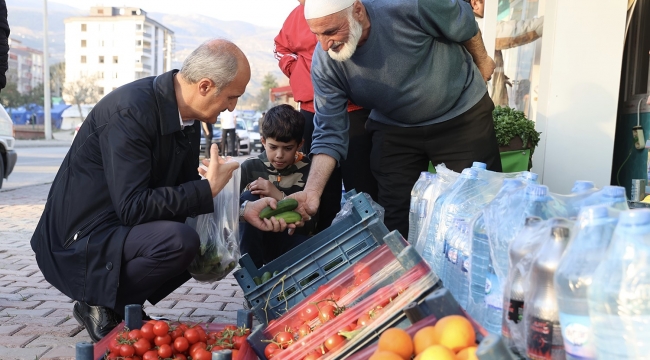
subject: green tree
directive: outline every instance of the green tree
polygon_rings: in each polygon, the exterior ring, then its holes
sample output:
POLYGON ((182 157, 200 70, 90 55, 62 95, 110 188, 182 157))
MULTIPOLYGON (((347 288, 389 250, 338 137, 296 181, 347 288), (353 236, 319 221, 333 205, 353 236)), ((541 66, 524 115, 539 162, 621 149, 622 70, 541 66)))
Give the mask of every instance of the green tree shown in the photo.
POLYGON ((87 114, 83 114, 81 105, 88 104, 95 104, 100 98, 97 83, 98 76, 88 76, 80 78, 76 81, 66 83, 64 87, 64 94, 67 98, 67 102, 77 106, 81 119, 84 120, 87 114))
POLYGON ((0 101, 5 108, 14 108, 22 106, 26 104, 27 100, 25 96, 18 91, 18 87, 16 83, 12 81, 8 81, 5 88, 1 90, 0 97, 0 101))
POLYGON ((29 104, 36 104, 42 107, 44 106, 44 87, 42 83, 39 83, 39 84, 31 89, 30 92, 24 95, 26 103, 29 104))
POLYGON ((50 83, 51 95, 54 97, 61 97, 63 90, 65 82, 65 62, 60 62, 50 66, 50 83))
POLYGON ((270 101, 270 89, 278 87, 277 78, 271 73, 267 73, 264 78, 262 82, 262 88, 257 98, 258 102, 258 107, 256 108, 260 111, 265 111, 268 109, 270 101))

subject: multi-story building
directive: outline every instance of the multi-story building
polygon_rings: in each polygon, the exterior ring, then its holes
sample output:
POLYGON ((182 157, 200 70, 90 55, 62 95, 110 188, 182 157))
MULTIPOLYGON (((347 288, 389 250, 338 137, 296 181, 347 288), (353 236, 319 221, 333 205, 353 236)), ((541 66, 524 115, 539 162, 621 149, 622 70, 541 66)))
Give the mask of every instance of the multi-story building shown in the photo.
POLYGON ((24 94, 28 93, 34 88, 38 86, 42 86, 44 76, 43 69, 43 55, 42 51, 25 46, 18 40, 10 38, 9 43, 10 49, 8 63, 9 68, 6 74, 7 81, 16 83, 18 91, 24 94))
POLYGON ((174 32, 148 17, 142 9, 130 7, 91 7, 90 16, 65 18, 65 43, 66 83, 73 83, 83 79, 94 80, 97 86, 97 92, 100 97, 120 86, 143 77, 158 75, 172 69, 172 55, 174 48, 174 32))

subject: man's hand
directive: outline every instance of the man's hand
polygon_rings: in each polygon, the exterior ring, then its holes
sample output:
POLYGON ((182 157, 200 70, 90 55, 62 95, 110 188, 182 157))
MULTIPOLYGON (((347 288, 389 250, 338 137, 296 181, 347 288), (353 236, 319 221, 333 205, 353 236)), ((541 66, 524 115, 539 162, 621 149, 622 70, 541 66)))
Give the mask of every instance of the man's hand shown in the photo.
POLYGON ((465 47, 472 56, 474 61, 482 76, 486 82, 490 80, 495 69, 496 65, 494 61, 487 53, 483 42, 482 37, 480 30, 475 36, 469 40, 463 43, 465 47))
POLYGON ((208 180, 211 188, 212 196, 214 197, 222 190, 232 177, 232 173, 239 167, 239 163, 229 157, 223 160, 219 155, 218 145, 212 143, 210 151, 211 160, 203 159, 202 164, 207 167, 207 171, 202 167, 198 168, 199 173, 208 180))
POLYGON ((272 183, 268 180, 259 177, 258 179, 250 183, 248 187, 252 194, 256 195, 260 195, 260 197, 271 197, 277 200, 281 200, 283 197, 283 193, 272 183))
POLYGON ((315 215, 319 207, 320 203, 320 194, 314 191, 304 190, 290 195, 287 197, 293 198, 298 201, 298 207, 294 211, 298 212, 303 216, 303 220, 309 220, 311 216, 315 215))
POLYGON ((495 61, 490 57, 489 56, 480 62, 476 62, 476 64, 482 76, 487 83, 491 78, 493 74, 496 67, 495 61))
POLYGON ((288 228, 291 235, 294 232, 296 227, 305 225, 302 221, 291 224, 287 224, 284 219, 277 220, 274 216, 269 219, 261 219, 259 216, 260 212, 267 206, 271 206, 271 208, 275 209, 277 205, 277 201, 271 197, 266 197, 254 202, 248 202, 244 210, 244 217, 245 221, 263 231, 281 232, 288 228))

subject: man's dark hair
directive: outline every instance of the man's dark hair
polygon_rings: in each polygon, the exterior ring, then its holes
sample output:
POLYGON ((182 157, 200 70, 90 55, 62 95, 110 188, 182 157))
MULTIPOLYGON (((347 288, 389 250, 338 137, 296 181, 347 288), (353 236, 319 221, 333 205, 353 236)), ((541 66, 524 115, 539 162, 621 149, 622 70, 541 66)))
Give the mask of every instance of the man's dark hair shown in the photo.
POLYGON ((264 116, 261 127, 261 135, 266 139, 273 139, 282 142, 289 142, 294 139, 299 145, 303 138, 305 120, 302 114, 289 105, 283 104, 274 107, 268 110, 264 116))

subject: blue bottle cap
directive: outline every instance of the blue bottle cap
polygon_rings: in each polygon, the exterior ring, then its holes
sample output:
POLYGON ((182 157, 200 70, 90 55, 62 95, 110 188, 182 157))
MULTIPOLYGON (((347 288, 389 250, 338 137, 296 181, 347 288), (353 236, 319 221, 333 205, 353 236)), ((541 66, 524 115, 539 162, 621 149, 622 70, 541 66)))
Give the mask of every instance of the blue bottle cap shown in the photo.
POLYGON ((608 207, 605 205, 597 205, 595 206, 591 206, 583 207, 580 213, 580 218, 595 219, 601 219, 609 217, 608 207))
POLYGON ((525 191, 527 196, 531 197, 534 200, 538 200, 546 198, 548 195, 548 187, 544 185, 530 184, 532 185, 527 186, 525 191))
POLYGON ((475 169, 469 168, 467 168, 462 171, 462 175, 466 178, 476 179, 478 177, 478 173, 475 169))
POLYGON ((630 225, 637 226, 650 225, 650 209, 633 209, 635 210, 630 210, 622 212, 619 219, 619 224, 624 225, 630 225))
POLYGON ((509 188, 517 187, 522 185, 522 183, 521 179, 513 178, 505 178, 503 181, 502 187, 504 188, 508 187, 509 188))
POLYGON ((611 198, 625 198, 625 188, 620 186, 613 186, 607 185, 609 186, 604 186, 602 190, 604 195, 611 198))
POLYGON ((438 175, 434 173, 427 172, 426 177, 428 179, 435 179, 438 175))
POLYGON ((591 189, 595 187, 594 183, 592 181, 578 180, 576 180, 573 187, 571 190, 572 193, 579 193, 591 189))
POLYGON ((421 176, 428 176, 426 175, 431 173, 427 171, 422 171, 420 175, 421 176))
POLYGON ((523 171, 519 177, 524 180, 529 181, 537 181, 538 177, 538 174, 527 171, 523 171))
POLYGON ((472 167, 472 168, 477 169, 481 169, 485 170, 487 169, 487 165, 485 163, 479 162, 473 162, 472 167))

